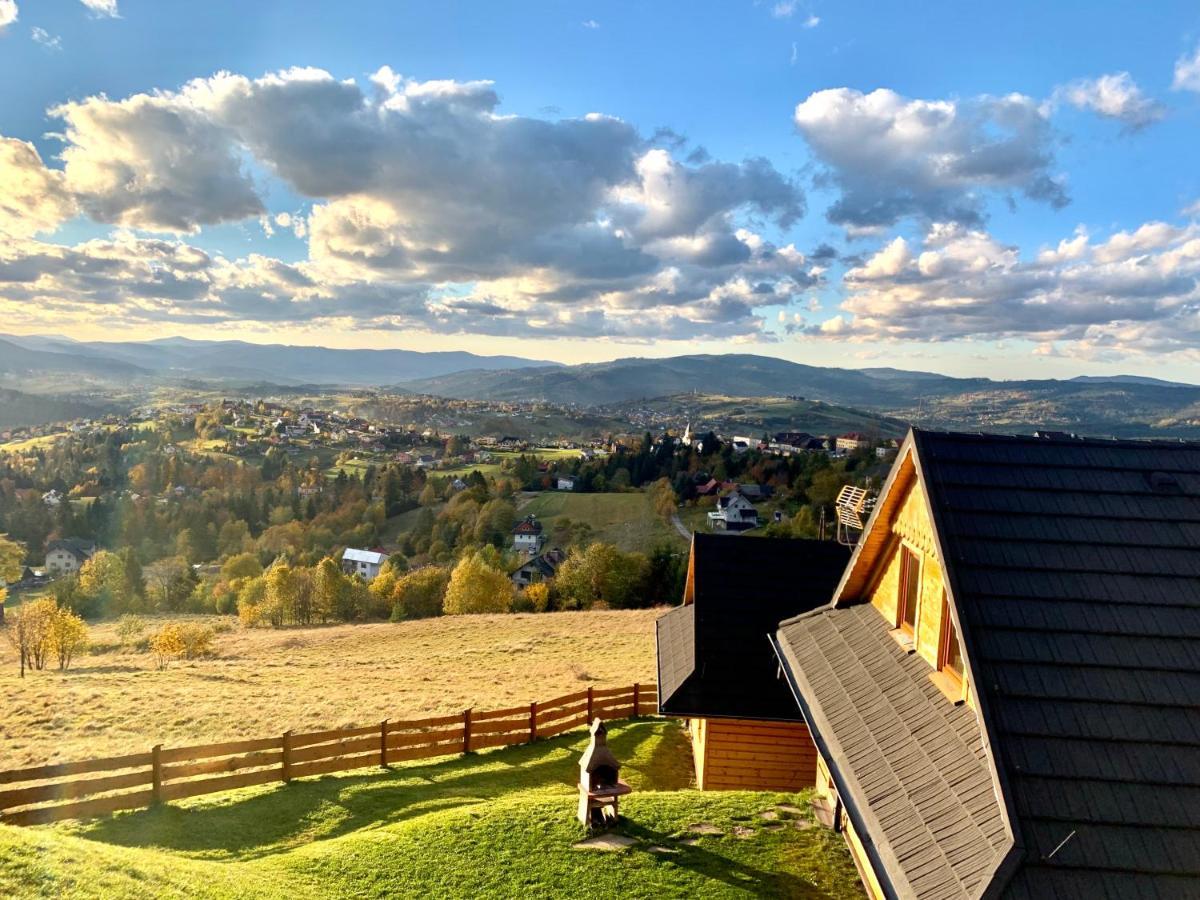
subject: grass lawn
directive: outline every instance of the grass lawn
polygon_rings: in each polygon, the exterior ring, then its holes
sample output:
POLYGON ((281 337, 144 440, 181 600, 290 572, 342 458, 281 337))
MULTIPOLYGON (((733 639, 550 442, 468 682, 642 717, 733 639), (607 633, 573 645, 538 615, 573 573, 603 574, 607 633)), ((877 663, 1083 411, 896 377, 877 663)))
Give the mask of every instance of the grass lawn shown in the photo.
POLYGON ((566 458, 578 458, 580 451, 556 448, 538 448, 523 453, 508 451, 490 451, 492 459, 488 462, 467 464, 434 470, 433 474, 440 476, 460 476, 477 470, 486 477, 495 476, 501 474, 501 465, 505 460, 516 459, 523 455, 536 457, 542 460, 554 460, 566 458))
POLYGON ((281 734, 285 730, 336 728, 458 712, 469 706, 491 710, 550 698, 588 687, 615 687, 654 681, 654 621, 660 610, 611 611, 462 616, 408 622, 279 629, 234 630, 217 636, 215 658, 176 663, 158 672, 149 652, 121 648, 112 622, 91 628, 93 642, 108 651, 81 656, 67 673, 49 669, 19 678, 17 659, 8 643, 0 641, 0 769, 145 751, 160 741, 167 747, 281 734))
POLYGON ((584 833, 574 817, 578 758, 586 742, 582 732, 520 747, 432 762, 411 763, 390 771, 351 774, 243 790, 88 822, 23 829, 0 825, 0 895, 18 897, 237 897, 241 898, 376 897, 736 897, 861 898, 855 867, 840 838, 780 803, 805 808, 804 795, 742 792, 703 793, 690 789, 692 776, 686 736, 676 721, 643 720, 613 725, 609 740, 635 793, 622 802, 623 823, 617 829, 636 843, 617 854, 573 849, 584 833), (721 833, 699 835, 688 828, 703 822, 721 833))
POLYGON ((545 491, 521 506, 520 515, 535 515, 549 531, 552 540, 556 520, 564 518, 588 524, 593 530, 592 537, 596 540, 612 543, 626 551, 647 551, 660 541, 682 546, 684 540, 675 529, 658 516, 652 505, 649 494, 644 492, 579 494, 567 492, 545 491))

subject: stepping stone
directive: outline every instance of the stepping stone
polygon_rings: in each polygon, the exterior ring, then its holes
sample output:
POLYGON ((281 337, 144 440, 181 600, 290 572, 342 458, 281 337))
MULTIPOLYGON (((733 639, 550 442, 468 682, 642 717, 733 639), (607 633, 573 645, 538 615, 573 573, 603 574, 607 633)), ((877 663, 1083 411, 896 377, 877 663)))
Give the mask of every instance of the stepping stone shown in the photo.
POLYGON ((702 822, 689 825, 687 830, 692 833, 697 834, 723 834, 724 832, 720 828, 710 823, 702 822))
POLYGON ((735 826, 731 829, 731 833, 736 837, 740 839, 747 839, 753 837, 755 833, 754 829, 743 826, 735 826))
POLYGON ((655 845, 648 848, 649 852, 660 854, 676 854, 680 852, 677 848, 666 847, 655 845))
POLYGON ((814 827, 814 823, 811 819, 804 818, 800 819, 792 820, 793 827, 799 830, 807 830, 814 827))
POLYGON ((779 813, 786 817, 800 817, 805 815, 805 811, 795 805, 787 804, 779 804, 776 808, 779 813))
POLYGON ((606 833, 589 838, 574 844, 572 849, 583 850, 594 850, 606 852, 616 852, 624 850, 635 844, 636 840, 630 837, 618 834, 606 833))
POLYGON ((682 845, 692 847, 699 845, 701 842, 699 838, 689 838, 681 841, 680 842, 682 845))
POLYGON ((779 819, 779 813, 774 810, 770 810, 759 813, 760 818, 767 821, 773 821, 779 819))
POLYGON ((782 830, 786 827, 784 823, 780 822, 769 822, 762 825, 763 830, 772 831, 778 831, 782 830))

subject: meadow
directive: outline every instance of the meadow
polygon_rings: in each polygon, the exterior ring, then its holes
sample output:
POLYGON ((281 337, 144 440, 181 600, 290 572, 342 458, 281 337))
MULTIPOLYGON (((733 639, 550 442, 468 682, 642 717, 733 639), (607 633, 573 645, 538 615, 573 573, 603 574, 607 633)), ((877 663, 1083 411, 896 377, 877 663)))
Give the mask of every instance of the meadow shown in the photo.
POLYGON ((647 552, 659 543, 669 543, 682 547, 684 540, 671 524, 663 520, 654 509, 650 494, 643 492, 577 494, 568 492, 546 491, 538 494, 519 508, 519 515, 536 515, 553 538, 556 526, 566 518, 575 523, 584 523, 591 528, 591 539, 614 544, 624 551, 647 552))
MULTIPOLYGON (((68 672, 47 669, 20 679, 13 650, 0 645, 0 689, 6 701, 0 719, 0 769, 144 751, 157 742, 170 746, 270 736, 291 730, 352 727, 381 721, 458 712, 468 707, 501 708, 585 689, 654 681, 654 620, 661 610, 636 610, 464 616, 395 623, 242 630, 230 621, 216 639, 214 657, 176 662, 160 672, 147 650, 121 644, 113 622, 92 627, 93 651, 79 658, 68 672)), ((152 629, 161 620, 147 619, 152 629)))
POLYGON ((807 795, 745 792, 705 793, 692 789, 690 753, 684 731, 677 722, 644 719, 612 725, 608 740, 634 793, 622 802, 623 821, 616 831, 631 844, 616 854, 573 847, 585 835, 574 817, 579 756, 587 739, 581 731, 531 745, 373 771, 246 789, 81 823, 27 828, 0 825, 0 895, 15 897, 179 897, 236 898, 610 896, 861 898, 855 867, 839 835, 814 825, 807 810, 807 795))

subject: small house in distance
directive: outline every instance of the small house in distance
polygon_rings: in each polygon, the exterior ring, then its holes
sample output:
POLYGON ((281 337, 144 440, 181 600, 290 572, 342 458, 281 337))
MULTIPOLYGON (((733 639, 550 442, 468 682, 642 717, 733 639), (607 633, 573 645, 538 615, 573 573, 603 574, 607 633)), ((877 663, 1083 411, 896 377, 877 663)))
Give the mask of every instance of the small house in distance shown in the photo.
POLYGON ((780 679, 769 639, 781 619, 826 604, 850 557, 849 549, 834 542, 788 539, 732 541, 722 537, 697 533, 693 538, 682 605, 660 617, 656 624, 659 713, 688 719, 698 785, 703 790, 799 790, 815 783, 817 754, 802 715, 784 681, 780 679))
POLYGON ((511 573, 510 577, 514 585, 518 590, 553 577, 562 563, 566 558, 566 552, 558 548, 552 548, 537 556, 530 559, 511 573))
POLYGON ((728 495, 718 498, 716 510, 708 513, 707 517, 710 530, 742 531, 757 527, 758 523, 758 516, 756 508, 740 491, 735 490, 728 495))
POLYGON ((513 544, 515 550, 537 556, 544 544, 543 526, 534 515, 528 515, 513 528, 513 544))
POLYGON ((56 576, 76 573, 96 552, 97 546, 95 542, 78 538, 66 538, 50 542, 47 548, 45 568, 48 574, 56 576))
POLYGON ((359 575, 369 582, 378 575, 387 557, 383 552, 352 548, 348 548, 343 552, 342 561, 343 571, 351 575, 359 575))
POLYGON ((557 490, 562 491, 575 491, 578 480, 576 476, 566 475, 559 475, 556 482, 557 490))

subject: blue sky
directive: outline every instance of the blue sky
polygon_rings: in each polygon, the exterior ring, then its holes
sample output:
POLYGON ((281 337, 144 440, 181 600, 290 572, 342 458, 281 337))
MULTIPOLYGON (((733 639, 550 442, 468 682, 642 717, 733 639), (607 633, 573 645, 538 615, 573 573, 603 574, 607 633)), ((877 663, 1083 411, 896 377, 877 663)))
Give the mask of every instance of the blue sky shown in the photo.
POLYGON ((760 352, 818 364, 883 365, 1010 377, 1127 371, 1200 381, 1200 174, 1194 162, 1200 116, 1200 9, 1195 4, 553 3, 190 3, 136 0, 0 0, 0 83, 21 86, 0 96, 0 270, 0 313, 12 331, 242 338, 259 341, 506 352, 568 361, 693 352, 760 352))

